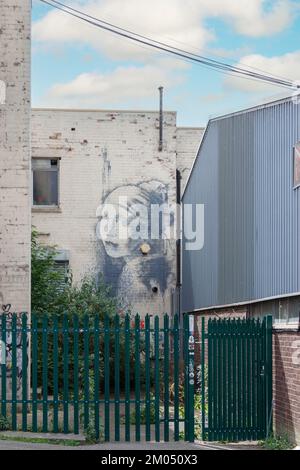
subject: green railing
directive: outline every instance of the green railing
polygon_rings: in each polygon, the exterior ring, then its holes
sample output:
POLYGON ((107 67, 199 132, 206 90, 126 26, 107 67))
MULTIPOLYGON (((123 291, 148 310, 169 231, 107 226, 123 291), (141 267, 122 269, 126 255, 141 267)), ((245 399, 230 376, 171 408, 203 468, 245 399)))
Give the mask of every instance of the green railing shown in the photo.
POLYGON ((222 320, 210 319, 206 329, 205 318, 202 319, 202 424, 203 440, 216 441, 239 441, 265 439, 272 428, 272 317, 268 316, 263 321, 254 319, 226 319, 222 320), (204 374, 207 369, 207 378, 204 374))
POLYGON ((0 323, 0 337, 5 348, 5 360, 1 366, 1 415, 9 421, 12 430, 73 433, 88 431, 94 433, 95 438, 107 441, 178 440, 182 437, 190 441, 194 440, 193 407, 193 381, 189 380, 190 355, 188 351, 189 327, 189 316, 184 316, 182 329, 177 315, 172 319, 166 314, 163 319, 147 317, 142 320, 138 315, 133 318, 118 315, 113 318, 106 316, 64 317, 32 317, 12 315, 8 318, 4 313, 0 323))

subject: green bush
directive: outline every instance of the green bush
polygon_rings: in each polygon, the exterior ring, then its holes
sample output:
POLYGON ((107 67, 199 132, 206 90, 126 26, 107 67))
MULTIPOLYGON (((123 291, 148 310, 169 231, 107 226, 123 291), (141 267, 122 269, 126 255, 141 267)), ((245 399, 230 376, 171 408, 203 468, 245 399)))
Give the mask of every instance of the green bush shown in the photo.
POLYGON ((82 318, 85 314, 92 317, 97 313, 103 316, 106 314, 111 317, 123 310, 122 306, 118 299, 111 294, 111 288, 104 283, 102 279, 96 280, 95 276, 85 276, 78 287, 72 284, 72 277, 71 273, 66 283, 65 274, 60 272, 55 269, 55 259, 57 255, 57 247, 41 245, 38 241, 38 232, 33 228, 31 247, 32 251, 31 266, 32 293, 31 294, 31 308, 33 313, 41 317, 45 315, 49 318, 56 316, 61 317, 66 313, 70 319, 75 314, 82 318))
POLYGON ((288 437, 283 435, 284 436, 275 436, 273 435, 264 441, 260 443, 262 447, 268 450, 291 450, 293 447, 288 437))
POLYGON ((10 430, 10 425, 7 419, 8 418, 6 418, 2 415, 0 415, 0 431, 6 431, 10 430))
MULTIPOLYGON (((72 275, 66 283, 63 275, 55 270, 55 260, 57 253, 56 248, 41 245, 38 241, 37 231, 33 228, 32 237, 32 312, 38 318, 38 327, 41 331, 42 320, 46 315, 51 332, 54 318, 57 319, 60 331, 62 331, 64 316, 67 316, 70 328, 72 328, 74 315, 78 316, 80 329, 83 329, 84 317, 88 317, 88 325, 91 332, 88 343, 89 368, 92 372, 94 365, 94 336, 93 332, 95 315, 99 315, 101 329, 103 325, 105 314, 109 319, 109 325, 112 330, 109 336, 110 344, 110 380, 112 387, 114 382, 114 362, 115 344, 114 329, 115 315, 119 314, 121 332, 125 326, 125 309, 120 300, 111 294, 111 288, 104 283, 102 279, 96 281, 95 277, 86 276, 78 287, 72 284, 72 275)), ((48 369, 48 393, 53 394, 53 335, 50 331, 48 338, 47 363, 48 369)), ((74 351, 73 336, 71 332, 68 336, 69 340, 69 351, 68 355, 69 363, 69 389, 71 396, 73 392, 74 371, 74 351)), ((59 370, 59 390, 63 390, 63 336, 60 332, 58 344, 59 370)), ((42 387, 43 359, 43 347, 41 335, 39 333, 38 344, 38 386, 42 387)), ((120 334, 120 384, 124 383, 124 363, 125 349, 124 334, 120 334)), ((83 333, 79 334, 79 376, 82 381, 84 367, 84 348, 83 333)), ((99 337, 100 341, 100 381, 103 386, 104 370, 104 335, 102 332, 99 337)), ((131 381, 134 381, 134 363, 135 359, 134 342, 134 332, 131 332, 130 345, 130 367, 131 381)), ((140 347, 141 374, 144 374, 144 338, 141 334, 140 347)), ((79 382, 79 387, 83 386, 79 382)))

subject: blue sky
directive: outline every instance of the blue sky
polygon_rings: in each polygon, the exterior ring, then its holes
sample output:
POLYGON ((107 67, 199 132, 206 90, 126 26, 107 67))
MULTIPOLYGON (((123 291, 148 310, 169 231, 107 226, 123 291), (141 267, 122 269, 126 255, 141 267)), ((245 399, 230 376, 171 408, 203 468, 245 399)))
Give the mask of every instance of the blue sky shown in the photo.
MULTIPOLYGON (((158 85, 165 85, 165 108, 178 111, 178 124, 186 126, 205 125, 210 117, 246 107, 288 92, 283 89, 230 77, 198 65, 193 65, 141 47, 85 24, 76 19, 34 0, 33 5, 32 97, 33 106, 112 109, 158 109, 158 85)), ((235 64, 240 63, 294 80, 300 80, 300 25, 299 21, 300 1, 278 0, 154 0, 64 0, 65 4, 82 9, 100 18, 185 49, 235 64)))

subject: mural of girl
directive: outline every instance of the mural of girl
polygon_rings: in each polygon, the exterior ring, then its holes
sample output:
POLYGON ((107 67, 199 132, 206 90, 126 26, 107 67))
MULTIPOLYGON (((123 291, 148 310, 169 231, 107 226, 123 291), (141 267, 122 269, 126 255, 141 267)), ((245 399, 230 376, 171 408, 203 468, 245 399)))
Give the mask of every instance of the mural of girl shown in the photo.
MULTIPOLYGON (((174 264, 174 240, 163 238, 163 224, 153 220, 153 207, 161 207, 168 204, 168 186, 159 181, 152 180, 147 182, 142 182, 136 185, 126 185, 118 187, 105 196, 102 206, 102 210, 98 211, 100 217, 97 229, 97 234, 102 244, 102 270, 105 281, 111 285, 114 291, 133 311, 162 313, 169 308, 170 296, 170 290, 175 283, 174 264), (110 221, 106 210, 109 206, 115 208, 115 217, 110 221), (158 234, 155 238, 151 237, 153 223, 158 223, 158 234), (106 219, 107 230, 105 237, 101 236, 100 227, 106 219), (119 228, 126 229, 127 236, 122 237, 119 228)), ((170 217, 170 225, 174 227, 174 217, 170 217)))

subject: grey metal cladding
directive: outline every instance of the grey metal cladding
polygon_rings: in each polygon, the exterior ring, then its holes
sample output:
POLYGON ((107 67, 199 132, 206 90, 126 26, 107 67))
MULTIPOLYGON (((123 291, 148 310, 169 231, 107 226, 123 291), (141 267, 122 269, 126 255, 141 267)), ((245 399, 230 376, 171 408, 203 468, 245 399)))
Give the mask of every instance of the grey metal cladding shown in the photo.
POLYGON ((210 121, 196 161, 183 197, 183 203, 200 203, 205 205, 205 247, 199 252, 184 250, 185 240, 183 240, 183 258, 182 275, 183 283, 182 302, 184 311, 191 311, 207 307, 228 305, 297 293, 300 289, 300 188, 293 189, 293 147, 300 138, 299 119, 300 107, 289 99, 216 119, 210 121))

